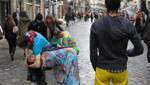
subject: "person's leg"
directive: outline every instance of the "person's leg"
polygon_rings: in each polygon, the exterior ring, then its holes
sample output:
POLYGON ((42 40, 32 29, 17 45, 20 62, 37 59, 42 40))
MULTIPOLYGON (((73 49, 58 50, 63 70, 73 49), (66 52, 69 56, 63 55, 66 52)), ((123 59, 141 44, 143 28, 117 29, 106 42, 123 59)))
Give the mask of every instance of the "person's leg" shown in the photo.
POLYGON ((9 47, 9 51, 12 62, 14 60, 13 55, 13 48, 14 50, 13 45, 12 39, 7 39, 9 47))
POLYGON ((128 85, 128 70, 125 71, 120 73, 113 73, 112 81, 113 85, 128 85))
POLYGON ((148 50, 147 51, 147 58, 149 64, 150 62, 150 45, 147 45, 148 50))
POLYGON ((38 69, 35 69, 34 73, 36 81, 37 84, 40 85, 47 85, 45 77, 45 71, 40 68, 36 68, 38 69))
POLYGON ((12 40, 7 39, 7 40, 9 47, 9 52, 11 55, 11 48, 10 44, 11 42, 10 41, 12 40))
POLYGON ((32 70, 31 68, 27 68, 28 70, 27 77, 27 81, 33 81, 32 75, 33 77, 32 73, 33 75, 32 70))
POLYGON ((110 78, 111 80, 110 76, 111 77, 109 72, 106 71, 98 67, 96 67, 95 80, 95 81, 94 85, 110 85, 110 78))
POLYGON ((11 47, 11 56, 12 62, 14 60, 14 56, 16 48, 16 38, 13 38, 11 41, 11 45, 10 43, 11 47))

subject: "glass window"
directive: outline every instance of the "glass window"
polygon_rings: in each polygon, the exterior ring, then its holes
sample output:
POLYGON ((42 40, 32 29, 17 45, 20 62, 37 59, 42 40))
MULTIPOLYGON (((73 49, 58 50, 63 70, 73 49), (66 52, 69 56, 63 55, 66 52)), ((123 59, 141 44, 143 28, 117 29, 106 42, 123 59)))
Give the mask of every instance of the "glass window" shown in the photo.
POLYGON ((39 12, 40 14, 40 8, 41 7, 37 6, 35 8, 35 14, 36 16, 39 12))
POLYGON ((35 4, 39 4, 39 0, 35 0, 35 4))
POLYGON ((32 0, 26 0, 26 2, 31 3, 32 3, 32 0))
POLYGON ((26 8, 27 14, 30 18, 31 20, 32 18, 32 6, 30 5, 26 5, 26 8))

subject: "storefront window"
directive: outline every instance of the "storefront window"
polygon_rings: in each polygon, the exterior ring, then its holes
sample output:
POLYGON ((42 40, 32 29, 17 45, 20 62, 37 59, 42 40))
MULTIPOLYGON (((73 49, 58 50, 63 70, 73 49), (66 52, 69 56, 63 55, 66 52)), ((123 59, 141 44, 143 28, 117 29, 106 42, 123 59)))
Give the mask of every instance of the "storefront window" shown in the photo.
POLYGON ((35 4, 39 4, 39 0, 35 0, 35 4))
POLYGON ((32 5, 26 5, 26 8, 27 14, 30 18, 31 20, 32 18, 32 5))
POLYGON ((35 14, 36 16, 39 12, 40 14, 40 8, 41 7, 37 6, 35 8, 35 14))
POLYGON ((26 2, 31 3, 32 3, 32 0, 26 0, 26 2))

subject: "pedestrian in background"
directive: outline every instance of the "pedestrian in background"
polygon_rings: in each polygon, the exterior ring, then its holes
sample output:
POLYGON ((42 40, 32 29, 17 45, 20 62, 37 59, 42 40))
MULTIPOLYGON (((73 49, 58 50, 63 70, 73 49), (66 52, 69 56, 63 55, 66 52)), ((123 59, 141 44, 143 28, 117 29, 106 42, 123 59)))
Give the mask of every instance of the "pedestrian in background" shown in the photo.
POLYGON ((16 8, 16 12, 13 13, 13 18, 15 22, 16 25, 18 25, 19 17, 19 10, 20 9, 16 8))
POLYGON ((58 43, 56 44, 61 44, 61 40, 59 39, 55 39, 57 38, 53 37, 54 35, 54 31, 57 31, 59 28, 60 31, 64 31, 62 27, 60 26, 58 22, 53 16, 49 15, 47 15, 46 18, 46 24, 48 28, 47 29, 48 33, 47 31, 48 36, 47 34, 47 39, 49 42, 58 43))
POLYGON ((13 33, 13 29, 16 25, 11 15, 8 15, 7 19, 4 25, 5 37, 8 42, 9 46, 9 50, 10 56, 12 61, 14 61, 14 56, 16 48, 16 37, 17 37, 16 33, 13 33))
POLYGON ((128 56, 133 57, 131 56, 136 56, 142 54, 144 49, 142 45, 135 27, 134 26, 131 22, 124 18, 118 16, 118 10, 120 7, 121 0, 105 0, 105 4, 107 9, 108 14, 106 15, 102 18, 94 22, 91 27, 90 40, 90 58, 93 67, 96 72, 95 75, 95 85, 109 85, 111 81, 114 85, 128 85, 128 75, 127 64, 128 56), (133 44, 134 48, 132 49, 127 50, 128 41, 130 40, 133 44))
POLYGON ((45 23, 44 22, 43 20, 42 22, 43 16, 40 14, 42 13, 38 13, 36 16, 36 19, 32 22, 30 24, 28 28, 28 30, 32 30, 40 33, 41 34, 47 39, 47 27, 45 23))
POLYGON ((18 32, 19 36, 20 36, 24 34, 24 33, 28 31, 28 27, 30 23, 30 20, 26 12, 24 11, 20 13, 20 18, 18 23, 19 33, 18 32))
POLYGON ((92 24, 93 21, 93 14, 92 10, 90 14, 91 22, 92 24))
POLYGON ((67 12, 65 16, 66 24, 67 28, 69 26, 70 16, 71 15, 67 12))
POLYGON ((136 29, 139 35, 139 39, 143 38, 141 37, 142 31, 142 29, 140 23, 141 23, 140 14, 141 14, 140 11, 139 11, 136 16, 136 18, 135 22, 136 20, 135 25, 136 29))
POLYGON ((144 28, 142 29, 144 29, 143 32, 143 38, 144 42, 147 46, 148 51, 147 52, 147 59, 148 63, 147 67, 150 68, 150 63, 149 65, 150 61, 150 18, 148 13, 147 17, 144 28))
POLYGON ((62 38, 61 45, 62 46, 66 47, 70 47, 74 49, 76 52, 78 56, 79 52, 79 49, 76 43, 76 42, 73 37, 72 34, 66 31, 57 31, 55 32, 54 33, 55 37, 60 38, 62 38))
POLYGON ((73 11, 72 14, 72 18, 75 24, 75 19, 76 15, 73 11))
POLYGON ((94 21, 98 20, 98 13, 96 12, 94 12, 94 19, 95 17, 94 21))

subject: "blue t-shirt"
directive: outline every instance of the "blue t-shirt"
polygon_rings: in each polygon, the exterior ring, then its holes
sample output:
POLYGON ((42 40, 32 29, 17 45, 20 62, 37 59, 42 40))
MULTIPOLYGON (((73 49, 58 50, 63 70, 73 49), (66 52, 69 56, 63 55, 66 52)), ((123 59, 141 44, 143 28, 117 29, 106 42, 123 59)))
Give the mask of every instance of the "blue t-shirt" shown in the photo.
POLYGON ((42 53, 42 50, 45 45, 49 44, 50 43, 46 40, 47 39, 40 34, 41 33, 36 32, 37 36, 35 38, 34 36, 33 48, 32 48, 34 55, 35 56, 40 55, 38 54, 42 53))

